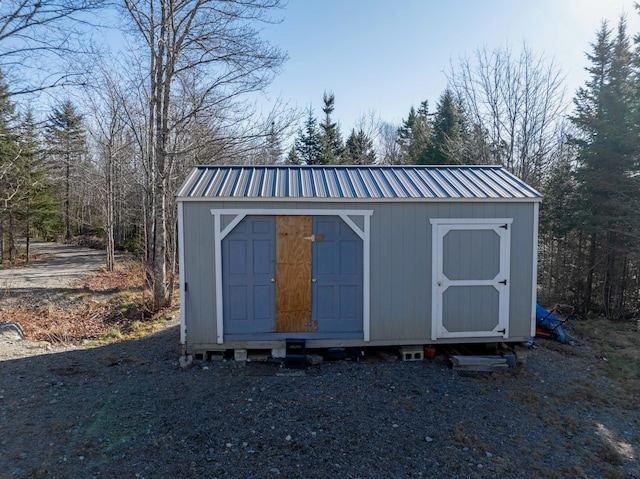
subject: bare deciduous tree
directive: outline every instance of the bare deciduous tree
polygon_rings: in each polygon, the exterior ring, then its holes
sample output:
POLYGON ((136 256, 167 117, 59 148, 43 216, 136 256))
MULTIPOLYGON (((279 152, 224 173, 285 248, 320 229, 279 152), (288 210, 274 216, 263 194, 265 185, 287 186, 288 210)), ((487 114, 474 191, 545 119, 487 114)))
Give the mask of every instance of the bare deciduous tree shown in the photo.
POLYGON ((378 141, 378 156, 381 164, 387 164, 392 165, 401 164, 401 155, 400 146, 398 142, 398 127, 387 122, 382 122, 379 128, 378 141))
POLYGON ((68 58, 70 54, 88 51, 87 46, 90 42, 80 36, 82 25, 87 25, 89 18, 87 14, 106 5, 106 0, 5 0, 0 3, 0 65, 7 75, 12 76, 12 95, 19 94, 32 93, 68 83, 70 73, 60 72, 60 59, 68 58), (44 60, 52 57, 57 60, 57 66, 53 63, 44 60), (15 70, 15 75, 10 74, 15 70))
POLYGON ((561 137, 558 133, 562 123, 567 105, 564 100, 563 74, 553 61, 549 61, 542 55, 536 54, 524 43, 518 57, 508 47, 490 52, 485 48, 478 49, 473 60, 462 59, 457 66, 452 66, 448 75, 449 82, 457 97, 461 99, 472 124, 471 128, 478 128, 486 133, 489 144, 491 161, 504 166, 522 179, 534 185, 539 185, 541 177, 547 169, 560 143, 561 137))
POLYGON ((150 277, 153 286, 154 308, 159 308, 168 304, 171 298, 167 280, 168 241, 173 225, 169 223, 173 192, 170 181, 175 159, 179 151, 175 139, 176 133, 196 124, 200 115, 219 114, 228 123, 237 122, 239 101, 244 94, 260 90, 266 86, 285 59, 285 55, 262 40, 253 24, 270 20, 268 14, 280 5, 280 0, 198 0, 123 0, 125 17, 132 21, 135 37, 142 44, 143 62, 147 67, 148 123, 145 152, 150 175, 150 197, 147 263, 152 265, 150 277), (185 84, 192 95, 189 103, 178 102, 182 90, 186 90, 185 84))

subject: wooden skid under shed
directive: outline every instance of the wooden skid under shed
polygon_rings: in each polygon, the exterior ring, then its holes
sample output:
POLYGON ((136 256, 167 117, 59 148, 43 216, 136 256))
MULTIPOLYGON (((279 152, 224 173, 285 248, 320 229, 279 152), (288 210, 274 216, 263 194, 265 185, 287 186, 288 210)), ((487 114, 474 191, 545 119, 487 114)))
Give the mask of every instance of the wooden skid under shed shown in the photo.
POLYGON ((495 371, 495 370, 508 367, 507 359, 501 356, 477 356, 455 355, 450 357, 454 370, 467 371, 490 372, 495 371))

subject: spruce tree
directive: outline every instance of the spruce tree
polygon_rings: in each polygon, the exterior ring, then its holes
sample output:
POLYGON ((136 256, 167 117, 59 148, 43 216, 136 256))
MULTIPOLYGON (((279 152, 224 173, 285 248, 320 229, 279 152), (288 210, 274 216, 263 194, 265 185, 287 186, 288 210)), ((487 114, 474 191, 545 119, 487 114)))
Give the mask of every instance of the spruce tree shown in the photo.
POLYGON ((402 125, 398 130, 398 142, 400 146, 402 162, 406 164, 428 164, 428 149, 430 140, 431 130, 428 108, 428 101, 423 101, 417 111, 411 106, 407 120, 403 121, 402 125))
POLYGON ((313 114, 313 109, 309 107, 304 129, 300 129, 295 140, 295 148, 299 161, 308 165, 315 165, 322 164, 321 146, 318 129, 317 128, 317 121, 313 114))
POLYGON ((331 116, 335 107, 335 98, 334 94, 325 92, 323 95, 323 101, 324 105, 322 109, 325 115, 324 119, 320 124, 321 131, 319 136, 321 147, 321 162, 324 164, 336 164, 340 163, 344 148, 338 124, 332 121, 331 116))
POLYGON ((30 260, 30 242, 33 237, 38 236, 46 239, 55 238, 62 230, 62 224, 55 195, 55 189, 49 180, 44 157, 32 113, 29 109, 21 125, 19 142, 20 148, 20 164, 23 171, 24 185, 17 204, 17 214, 20 221, 20 230, 26 241, 26 261, 30 260))
POLYGON ((578 90, 575 100, 575 115, 570 119, 580 133, 574 140, 578 152, 576 177, 582 206, 584 210, 584 219, 581 223, 582 232, 589 240, 586 274, 581 296, 586 308, 591 304, 596 285, 600 288, 605 312, 609 317, 616 317, 622 308, 625 285, 626 254, 628 243, 639 233, 636 219, 639 195, 634 173, 636 153, 635 147, 636 127, 631 116, 636 109, 632 102, 631 75, 631 54, 625 20, 621 19, 615 39, 611 39, 612 33, 606 22, 602 24, 592 51, 588 56, 591 65, 587 68, 591 78, 578 90))
POLYGON ((65 222, 65 239, 69 240, 73 233, 79 232, 81 225, 72 224, 72 183, 86 150, 85 130, 83 124, 83 117, 68 99, 56 107, 48 119, 48 123, 46 127, 46 135, 49 148, 48 153, 51 160, 51 167, 62 172, 61 198, 64 209, 63 214, 65 222))
POLYGON ((376 157, 373 142, 365 133, 361 128, 357 133, 353 128, 345 144, 344 163, 352 165, 369 165, 375 163, 376 157))
POLYGON ((9 254, 11 260, 15 259, 16 253, 16 213, 15 202, 23 187, 22 169, 20 165, 19 147, 15 130, 15 106, 9 99, 9 88, 0 71, 0 263, 3 257, 5 246, 4 239, 7 238, 9 254))
POLYGON ((461 107, 456 101, 451 89, 447 88, 442 94, 436 107, 429 143, 427 157, 429 164, 450 164, 463 163, 463 140, 464 116, 461 107))
POLYGON ((287 156, 286 163, 290 165, 300 165, 300 160, 296 149, 295 146, 292 146, 287 156))

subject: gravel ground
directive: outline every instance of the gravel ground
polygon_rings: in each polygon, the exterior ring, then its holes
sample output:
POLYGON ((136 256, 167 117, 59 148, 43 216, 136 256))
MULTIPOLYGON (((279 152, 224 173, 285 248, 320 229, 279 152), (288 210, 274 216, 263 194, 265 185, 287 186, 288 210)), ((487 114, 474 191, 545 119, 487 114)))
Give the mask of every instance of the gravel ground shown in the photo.
POLYGON ((544 341, 530 352, 525 366, 488 375, 463 375, 451 369, 444 353, 424 362, 384 362, 372 353, 359 363, 348 361, 326 362, 303 371, 285 369, 277 362, 198 361, 186 371, 179 368, 178 325, 174 319, 160 331, 144 339, 88 349, 76 348, 54 349, 42 344, 4 341, 0 346, 0 478, 80 478, 103 477, 136 478, 455 478, 464 476, 482 478, 629 478, 640 477, 637 453, 640 443, 640 417, 635 400, 630 400, 615 384, 593 373, 597 359, 586 345, 565 346, 544 341))
MULTIPOLYGON (((387 363, 368 350, 363 362, 327 361, 303 371, 285 369, 277 362, 196 361, 188 371, 179 368, 179 326, 175 319, 147 338, 96 347, 53 347, 49 344, 13 340, 0 336, 0 479, 22 478, 294 478, 640 478, 640 413, 632 389, 601 376, 600 357, 580 338, 570 347, 542 340, 528 354, 526 365, 492 374, 464 375, 450 369, 448 358, 441 350, 433 361, 387 363)), ((69 286, 81 272, 75 267, 97 267, 97 255, 61 256, 56 249, 52 254, 56 269, 47 261, 39 266, 47 270, 0 272, 0 279, 15 288, 0 298, 0 307, 8 303, 63 304, 73 292, 69 286)))
POLYGON ((31 247, 38 260, 17 268, 6 268, 0 269, 0 290, 9 290, 14 293, 30 292, 34 289, 42 289, 46 288, 54 291, 67 288, 74 282, 83 278, 89 271, 98 269, 105 264, 105 252, 79 246, 39 241, 33 241, 31 247))

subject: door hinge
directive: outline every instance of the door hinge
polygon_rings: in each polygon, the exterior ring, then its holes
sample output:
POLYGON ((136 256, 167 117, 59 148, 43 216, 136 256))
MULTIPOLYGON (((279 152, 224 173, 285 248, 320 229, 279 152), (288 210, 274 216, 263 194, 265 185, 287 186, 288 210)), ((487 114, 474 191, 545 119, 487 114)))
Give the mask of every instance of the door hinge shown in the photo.
POLYGON ((499 283, 505 285, 506 287, 507 283, 507 280, 506 279, 502 281, 499 281, 499 283))
POLYGON ((508 224, 503 224, 505 225, 501 225, 500 228, 507 230, 508 230, 508 224))
POLYGON ((496 333, 500 333, 504 335, 506 334, 506 328, 505 328, 501 330, 496 331, 498 332, 496 333))
POLYGON ((186 292, 188 289, 188 283, 185 282, 184 285, 184 291, 186 292))

